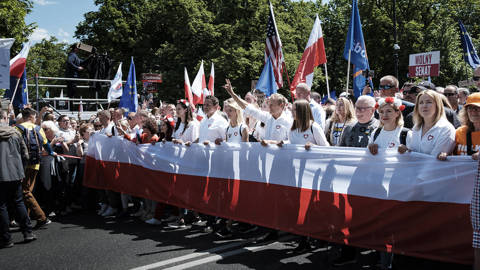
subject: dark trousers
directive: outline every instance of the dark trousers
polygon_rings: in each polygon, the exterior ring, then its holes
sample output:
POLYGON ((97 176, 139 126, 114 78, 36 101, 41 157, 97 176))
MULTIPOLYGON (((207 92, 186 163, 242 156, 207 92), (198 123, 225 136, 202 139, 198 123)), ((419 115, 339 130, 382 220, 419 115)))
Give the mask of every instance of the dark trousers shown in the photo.
POLYGON ((21 230, 24 234, 32 232, 32 227, 30 219, 28 216, 26 208, 24 203, 23 198, 22 184, 20 180, 19 181, 1 182, 0 183, 0 241, 7 242, 11 241, 11 235, 9 231, 9 225, 10 221, 7 209, 7 203, 12 203, 15 210, 17 224, 18 222, 21 230))

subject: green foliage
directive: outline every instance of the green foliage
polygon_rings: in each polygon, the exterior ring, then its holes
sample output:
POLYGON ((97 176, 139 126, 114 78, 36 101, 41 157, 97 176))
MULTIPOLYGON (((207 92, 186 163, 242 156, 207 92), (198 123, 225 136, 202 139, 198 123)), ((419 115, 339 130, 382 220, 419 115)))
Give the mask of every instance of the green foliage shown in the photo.
MULTIPOLYGON (((115 60, 124 62, 124 75, 128 70, 129 56, 134 55, 137 72, 163 72, 165 81, 161 86, 162 98, 172 101, 183 96, 183 70, 186 66, 192 81, 201 61, 205 59, 205 70, 208 76, 211 62, 215 63, 216 75, 216 94, 221 99, 228 97, 220 87, 225 78, 230 78, 241 94, 250 90, 251 80, 257 79, 263 67, 267 20, 269 11, 267 0, 139 0, 135 1, 121 0, 97 0, 98 11, 85 14, 85 20, 77 26, 76 36, 83 41, 109 53, 115 60)), ((457 20, 462 19, 478 48, 480 5, 477 0, 416 0, 398 0, 396 6, 398 42, 401 48, 399 52, 399 78, 402 83, 408 80, 408 54, 437 50, 441 52, 441 77, 431 78, 435 84, 442 85, 458 82, 471 74, 471 70, 463 61, 457 20)), ((326 4, 307 1, 273 0, 273 4, 279 33, 281 38, 289 77, 292 79, 308 39, 316 12, 322 22, 328 65, 330 88, 340 90, 345 87, 347 63, 343 56, 343 49, 351 13, 351 0, 331 0, 326 4)), ((366 45, 371 68, 376 71, 375 85, 382 76, 394 73, 393 0, 360 0, 359 5, 366 45)), ((316 69, 312 89, 322 93, 327 92, 323 66, 316 69)), ((288 84, 285 76, 285 87, 279 92, 288 95, 288 84)))
MULTIPOLYGON (((45 39, 31 47, 27 61, 27 74, 29 78, 33 78, 36 73, 40 76, 63 77, 65 70, 65 61, 66 63, 68 44, 66 43, 61 43, 54 37, 50 37, 49 41, 45 39)), ((40 84, 44 83, 53 84, 65 84, 65 81, 40 81, 40 84)), ((60 89, 54 88, 49 90, 52 96, 60 94, 60 89)), ((44 96, 46 88, 40 88, 39 91, 40 96, 44 96)), ((32 97, 36 94, 32 86, 29 92, 32 97)), ((35 80, 31 80, 28 84, 33 84, 35 80)))
POLYGON ((11 49, 12 53, 20 50, 23 42, 27 42, 27 37, 31 34, 36 27, 36 24, 26 24, 25 19, 26 15, 31 12, 32 7, 32 1, 28 0, 2 0, 0 3, 0 38, 15 38, 15 42, 11 49))

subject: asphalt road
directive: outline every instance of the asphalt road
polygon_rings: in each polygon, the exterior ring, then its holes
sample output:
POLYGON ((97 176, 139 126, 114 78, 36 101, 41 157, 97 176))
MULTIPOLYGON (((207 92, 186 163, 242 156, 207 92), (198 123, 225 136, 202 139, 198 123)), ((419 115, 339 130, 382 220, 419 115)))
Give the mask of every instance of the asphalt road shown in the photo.
MULTIPOLYGON (((337 256, 337 248, 319 245, 309 252, 301 254, 292 253, 299 236, 281 234, 278 241, 258 244, 253 244, 252 240, 258 233, 236 236, 228 240, 221 239, 215 235, 204 233, 202 225, 173 230, 167 227, 148 225, 134 218, 117 219, 113 218, 103 218, 91 213, 77 212, 64 217, 57 217, 50 225, 37 231, 38 240, 27 244, 20 243, 23 239, 21 232, 13 232, 15 244, 14 248, 0 249, 0 269, 140 269, 335 269, 375 269, 376 257, 374 253, 364 254, 357 263, 334 268, 329 262, 337 256)), ((417 260, 402 269, 471 269, 467 266, 453 265, 435 262, 417 260)))

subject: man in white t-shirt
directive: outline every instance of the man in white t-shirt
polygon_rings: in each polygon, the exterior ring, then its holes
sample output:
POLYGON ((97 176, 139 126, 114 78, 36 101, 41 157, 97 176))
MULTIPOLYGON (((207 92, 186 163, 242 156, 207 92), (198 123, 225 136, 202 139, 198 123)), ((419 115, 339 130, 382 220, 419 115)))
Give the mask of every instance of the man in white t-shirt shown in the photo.
POLYGON ((203 106, 203 110, 206 116, 200 123, 199 134, 199 138, 195 142, 203 143, 206 145, 218 138, 224 138, 226 130, 228 126, 227 120, 218 113, 217 114, 219 102, 218 98, 211 96, 206 96, 203 106))
POLYGON ((322 106, 312 99, 310 95, 311 94, 311 90, 309 86, 305 83, 299 83, 296 87, 296 98, 299 100, 303 99, 308 101, 310 105, 314 119, 315 122, 319 124, 322 128, 324 131, 325 129, 326 114, 322 106))

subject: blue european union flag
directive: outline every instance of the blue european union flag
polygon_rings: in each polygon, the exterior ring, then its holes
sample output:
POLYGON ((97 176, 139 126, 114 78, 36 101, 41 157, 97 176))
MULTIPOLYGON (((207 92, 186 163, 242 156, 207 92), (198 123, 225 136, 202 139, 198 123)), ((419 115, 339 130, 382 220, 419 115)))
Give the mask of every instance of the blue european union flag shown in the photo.
MULTIPOLYGON (((334 90, 330 92, 330 98, 332 98, 332 99, 336 100, 336 91, 334 90)), ((322 98, 321 103, 324 104, 325 104, 328 98, 329 98, 328 95, 326 95, 322 98)))
POLYGON ((134 62, 132 56, 131 61, 131 63, 126 83, 123 89, 123 91, 122 95, 120 99, 119 107, 125 109, 127 113, 128 112, 136 112, 138 107, 138 101, 136 83, 136 78, 134 62))
POLYGON ((474 47, 472 41, 461 20, 459 20, 459 24, 461 32, 461 42, 464 53, 464 58, 467 63, 474 69, 480 66, 480 60, 474 47))
POLYGON ((268 97, 272 94, 277 93, 278 87, 275 78, 271 61, 271 58, 269 57, 267 62, 266 63, 258 81, 255 87, 257 89, 265 93, 266 97, 268 97))
POLYGON ((10 89, 7 89, 7 90, 4 95, 4 98, 11 99, 14 92, 15 96, 12 102, 12 105, 16 108, 18 108, 23 109, 26 104, 28 103, 28 99, 27 80, 26 69, 24 69, 24 71, 20 79, 14 76, 10 76, 10 89), (17 80, 21 80, 18 83, 17 91, 16 92, 15 91, 15 87, 17 86, 17 80))

